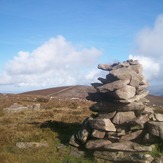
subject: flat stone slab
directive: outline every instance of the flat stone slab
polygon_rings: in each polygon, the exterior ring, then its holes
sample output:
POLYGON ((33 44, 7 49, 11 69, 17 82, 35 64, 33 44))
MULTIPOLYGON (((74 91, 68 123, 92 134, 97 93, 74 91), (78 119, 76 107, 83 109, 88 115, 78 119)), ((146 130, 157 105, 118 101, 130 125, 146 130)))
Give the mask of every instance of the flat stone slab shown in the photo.
POLYGON ((96 150, 103 149, 103 147, 108 145, 112 143, 111 141, 102 139, 98 139, 96 140, 90 140, 86 143, 85 147, 88 149, 92 150, 96 150))
POLYGON ((110 91, 114 91, 123 87, 127 85, 128 83, 129 85, 130 80, 128 79, 124 80, 118 80, 111 83, 108 83, 103 85, 96 88, 98 92, 102 93, 106 93, 110 91))
POLYGON ((90 107, 90 110, 96 112, 103 112, 110 113, 116 111, 141 111, 142 109, 142 112, 145 108, 144 104, 140 102, 126 103, 121 103, 105 102, 99 102, 95 104, 90 107))
POLYGON ((16 147, 17 147, 21 149, 34 148, 47 147, 49 146, 47 142, 18 142, 16 143, 16 147))
POLYGON ((151 146, 146 146, 142 145, 129 141, 122 141, 124 142, 111 143, 113 144, 104 145, 102 150, 116 151, 120 151, 133 152, 149 152, 153 150, 153 147, 151 146))
POLYGON ((143 91, 142 94, 136 95, 133 97, 129 99, 125 99, 115 100, 115 102, 124 103, 132 103, 140 100, 141 99, 142 99, 148 95, 149 93, 149 91, 143 91))
POLYGON ((121 137, 120 140, 120 141, 124 141, 133 140, 139 137, 140 137, 140 136, 143 132, 143 130, 137 130, 139 131, 132 132, 121 137))
POLYGON ((108 161, 115 162, 119 162, 134 163, 132 162, 137 163, 151 163, 154 159, 150 154, 144 153, 122 152, 117 152, 101 151, 95 151, 93 155, 97 158, 102 159, 108 161))

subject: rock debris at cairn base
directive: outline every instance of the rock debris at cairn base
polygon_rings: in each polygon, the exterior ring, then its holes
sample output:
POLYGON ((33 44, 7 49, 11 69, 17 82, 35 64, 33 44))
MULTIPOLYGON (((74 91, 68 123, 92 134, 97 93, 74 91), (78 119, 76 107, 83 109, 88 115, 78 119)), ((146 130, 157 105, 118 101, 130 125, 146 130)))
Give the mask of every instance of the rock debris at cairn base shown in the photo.
POLYGON ((146 104, 149 102, 145 97, 149 94, 146 90, 148 86, 147 82, 142 74, 142 67, 137 60, 128 60, 121 63, 115 63, 111 65, 105 64, 99 64, 98 68, 105 71, 109 71, 105 78, 98 77, 99 83, 94 83, 92 84, 97 91, 95 94, 99 94, 102 98, 89 108, 95 113, 90 117, 86 118, 83 123, 81 129, 70 138, 69 144, 74 148, 79 149, 83 148, 91 151, 95 158, 102 159, 108 161, 114 162, 118 161, 133 162, 151 162, 156 161, 149 153, 156 148, 154 144, 160 145, 163 141, 163 114, 154 113, 154 109, 146 104))

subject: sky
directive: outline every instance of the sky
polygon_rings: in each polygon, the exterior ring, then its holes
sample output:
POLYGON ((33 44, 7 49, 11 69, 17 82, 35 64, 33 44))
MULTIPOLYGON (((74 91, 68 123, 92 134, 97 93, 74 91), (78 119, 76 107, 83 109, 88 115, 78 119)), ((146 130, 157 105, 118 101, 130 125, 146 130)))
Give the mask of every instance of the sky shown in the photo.
POLYGON ((114 62, 120 62, 129 59, 138 59, 144 68, 144 74, 148 81, 154 85, 163 84, 163 1, 161 0, 72 0, 0 0, 0 87, 0 93, 16 93, 33 90, 60 86, 81 84, 88 85, 92 82, 96 82, 99 75, 106 75, 96 68, 99 63, 105 63, 110 64, 114 62))

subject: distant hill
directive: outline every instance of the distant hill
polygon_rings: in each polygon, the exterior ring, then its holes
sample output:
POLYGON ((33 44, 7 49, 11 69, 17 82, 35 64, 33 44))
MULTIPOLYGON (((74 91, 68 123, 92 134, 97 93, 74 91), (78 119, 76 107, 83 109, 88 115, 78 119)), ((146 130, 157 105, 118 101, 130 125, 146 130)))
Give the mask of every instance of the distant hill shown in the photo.
POLYGON ((38 95, 51 97, 64 98, 79 98, 86 99, 88 95, 88 93, 94 93, 97 91, 93 88, 95 87, 90 86, 80 85, 76 85, 72 86, 66 86, 50 88, 47 89, 37 90, 21 93, 23 94, 34 95, 38 95))
MULTIPOLYGON (((80 85, 77 85, 73 86, 69 86, 57 87, 45 89, 40 90, 36 90, 28 92, 25 92, 21 94, 33 95, 37 95, 49 97, 62 98, 66 99, 79 98, 79 99, 100 100, 101 98, 94 88, 95 87, 90 86, 80 85)), ((163 106, 163 97, 159 96, 155 96, 158 94, 161 94, 161 89, 157 89, 160 90, 155 92, 156 95, 151 95, 151 94, 146 97, 150 100, 150 101, 152 105, 154 104, 158 106, 163 106)), ((159 88, 158 86, 157 88, 159 88)), ((161 86, 160 88, 162 88, 161 86)))

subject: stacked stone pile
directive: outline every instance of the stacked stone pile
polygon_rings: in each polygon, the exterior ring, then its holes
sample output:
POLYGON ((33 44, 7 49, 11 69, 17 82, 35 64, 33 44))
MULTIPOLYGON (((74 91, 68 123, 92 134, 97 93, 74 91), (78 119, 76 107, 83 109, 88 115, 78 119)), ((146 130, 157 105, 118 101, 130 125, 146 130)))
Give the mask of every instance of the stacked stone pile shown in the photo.
POLYGON ((128 60, 121 63, 116 63, 111 65, 105 64, 100 64, 98 68, 109 72, 105 79, 100 77, 97 79, 102 83, 95 83, 93 84, 97 91, 104 99, 98 102, 89 108, 97 114, 94 114, 85 120, 84 121, 80 130, 71 137, 70 141, 70 145, 77 148, 83 147, 89 150, 93 151, 93 155, 98 158, 114 162, 118 161, 129 162, 151 162, 155 159, 148 153, 153 151, 152 150, 156 147, 152 144, 161 144, 163 141, 163 114, 159 113, 154 113, 153 108, 146 105, 148 101, 144 98, 149 94, 146 90, 148 86, 147 82, 144 78, 142 74, 142 66, 136 61, 128 60))

